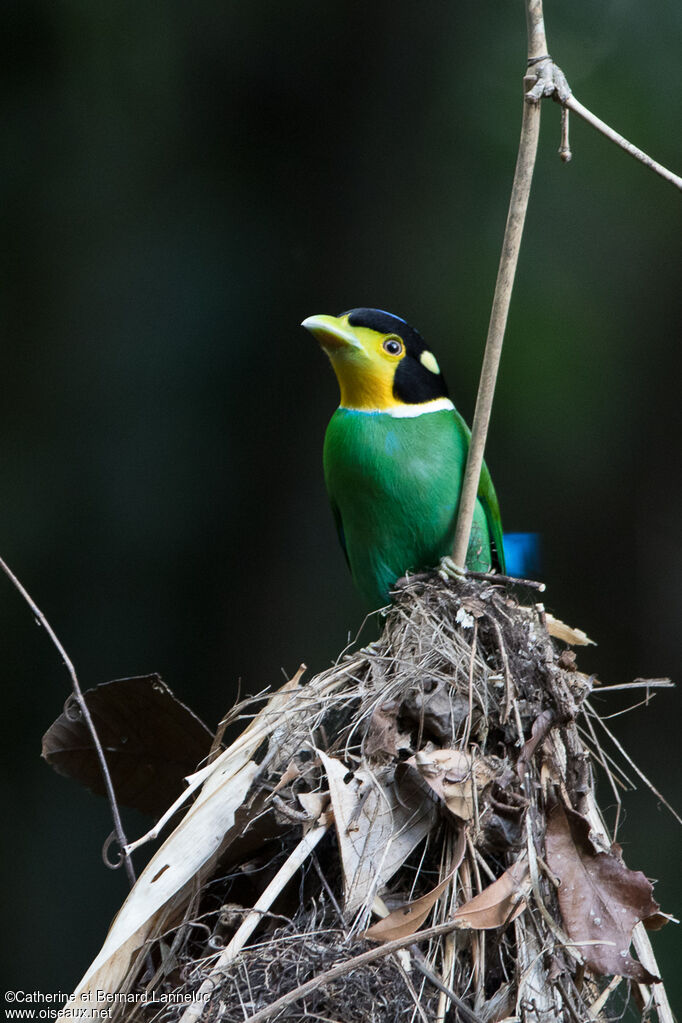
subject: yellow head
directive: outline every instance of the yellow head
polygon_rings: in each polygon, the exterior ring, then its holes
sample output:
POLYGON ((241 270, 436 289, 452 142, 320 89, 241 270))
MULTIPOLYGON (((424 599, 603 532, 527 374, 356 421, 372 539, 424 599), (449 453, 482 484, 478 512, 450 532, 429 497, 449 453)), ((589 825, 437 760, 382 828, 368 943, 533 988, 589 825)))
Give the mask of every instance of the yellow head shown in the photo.
POLYGON ((436 360, 416 330, 399 317, 376 309, 358 308, 336 317, 324 315, 310 316, 301 324, 314 335, 330 358, 340 386, 342 407, 367 411, 418 413, 421 406, 437 401, 449 408, 447 389, 436 360))

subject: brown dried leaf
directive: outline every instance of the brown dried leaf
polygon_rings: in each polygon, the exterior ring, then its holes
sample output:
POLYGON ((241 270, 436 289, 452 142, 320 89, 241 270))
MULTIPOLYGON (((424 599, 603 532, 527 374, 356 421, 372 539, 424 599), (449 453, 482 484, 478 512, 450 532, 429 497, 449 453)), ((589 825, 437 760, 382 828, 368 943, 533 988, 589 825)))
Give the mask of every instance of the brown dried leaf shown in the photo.
MULTIPOLYGON (((212 733, 189 708, 180 702, 157 674, 110 681, 86 691, 84 697, 103 747, 118 802, 156 817, 161 815, 183 790, 183 779, 194 771, 211 746, 212 733)), ((99 763, 89 730, 74 701, 70 700, 62 713, 42 737, 42 757, 59 773, 73 778, 100 796, 106 794, 99 763)))
POLYGON ((679 920, 672 916, 672 915, 661 912, 657 912, 648 917, 643 920, 643 924, 648 931, 656 931, 661 929, 669 922, 679 923, 679 920))
POLYGON ((472 770, 472 759, 470 755, 460 750, 447 749, 435 750, 428 754, 419 752, 411 759, 426 781, 443 800, 449 811, 461 820, 468 821, 473 817, 474 806, 472 770))
POLYGON ((454 853, 455 865, 449 874, 429 893, 398 908, 366 930, 361 937, 382 942, 386 942, 409 936, 417 931, 425 921, 432 908, 451 882, 462 861, 466 846, 465 830, 461 829, 458 835, 457 844, 454 853))
POLYGON ((366 756, 371 757, 382 756, 392 758, 397 756, 399 749, 410 749, 409 738, 399 731, 397 720, 400 704, 399 700, 393 700, 378 706, 372 715, 363 745, 363 750, 366 756))
POLYGON ((578 813, 557 803, 550 812, 546 834, 546 854, 549 867, 560 880, 558 899, 565 930, 578 946, 589 968, 597 974, 624 976, 641 983, 653 983, 660 980, 628 954, 634 926, 638 922, 655 916, 660 908, 652 896, 653 887, 642 872, 629 870, 622 861, 620 846, 614 844, 609 851, 599 851, 590 839, 590 823, 578 813))
POLYGON ((496 773, 483 757, 475 761, 467 752, 453 749, 440 749, 429 752, 420 751, 396 768, 396 777, 401 793, 409 783, 425 788, 432 799, 441 804, 459 820, 470 821, 474 814, 474 785, 479 790, 489 783, 496 773))
POLYGON ((566 649, 561 652, 557 662, 558 666, 564 670, 569 672, 573 672, 577 670, 577 660, 575 651, 566 649))
POLYGON ((454 916, 460 927, 481 930, 491 929, 507 925, 523 911, 527 894, 530 890, 530 885, 527 860, 523 855, 495 881, 479 894, 457 909, 454 916))
POLYGON ((484 601, 476 597, 463 598, 461 605, 464 609, 470 613, 474 618, 479 619, 485 616, 488 612, 488 607, 484 601))
POLYGON ((481 830, 481 840, 488 849, 499 852, 508 853, 515 849, 520 849, 525 843, 524 817, 528 807, 528 800, 514 787, 515 778, 509 767, 501 773, 486 790, 479 799, 479 823, 481 830))
POLYGON ((554 715, 552 711, 548 710, 544 710, 538 716, 533 723, 531 731, 531 737, 525 742, 518 759, 517 764, 517 771, 519 778, 522 782, 536 748, 544 739, 550 730, 554 720, 554 715))

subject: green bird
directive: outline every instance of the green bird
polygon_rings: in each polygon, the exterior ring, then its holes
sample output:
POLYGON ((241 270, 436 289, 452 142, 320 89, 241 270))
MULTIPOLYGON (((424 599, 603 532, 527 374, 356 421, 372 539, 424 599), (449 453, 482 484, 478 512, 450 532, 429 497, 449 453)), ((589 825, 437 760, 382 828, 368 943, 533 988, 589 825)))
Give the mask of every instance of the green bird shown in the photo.
MULTIPOLYGON (((404 573, 437 566, 451 552, 470 435, 469 429, 451 401, 437 361, 418 332, 401 318, 377 309, 357 308, 337 316, 317 315, 306 318, 301 325, 313 334, 329 357, 340 386, 340 405, 329 422, 324 443, 324 476, 338 533, 356 586, 373 608, 388 604, 394 584, 404 573)), ((466 563, 469 570, 505 572, 502 527, 498 502, 489 471, 483 465, 466 563)))

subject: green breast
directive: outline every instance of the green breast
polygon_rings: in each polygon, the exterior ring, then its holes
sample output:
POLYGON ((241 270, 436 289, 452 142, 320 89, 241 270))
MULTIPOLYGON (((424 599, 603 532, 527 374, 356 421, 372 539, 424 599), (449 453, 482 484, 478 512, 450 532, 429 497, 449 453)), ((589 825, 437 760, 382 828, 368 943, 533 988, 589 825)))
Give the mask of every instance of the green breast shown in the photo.
MULTIPOLYGON (((384 413, 370 413, 339 408, 330 421, 325 438, 324 465, 326 483, 342 541, 356 585, 374 608, 388 602, 391 586, 407 571, 435 566, 451 550, 469 435, 462 418, 453 410, 436 411, 411 418, 396 418, 384 413)), ((492 566, 489 516, 479 498, 467 561, 468 567, 486 571, 492 566)))

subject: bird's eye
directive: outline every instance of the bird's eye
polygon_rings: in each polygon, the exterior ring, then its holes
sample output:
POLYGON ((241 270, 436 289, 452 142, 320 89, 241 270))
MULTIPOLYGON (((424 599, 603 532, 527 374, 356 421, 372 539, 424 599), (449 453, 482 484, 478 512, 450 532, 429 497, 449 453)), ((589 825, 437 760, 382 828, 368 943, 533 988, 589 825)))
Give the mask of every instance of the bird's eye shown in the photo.
POLYGON ((396 356, 401 354, 403 350, 403 343, 398 337, 389 337, 384 340, 383 345, 384 350, 391 355, 396 356))

